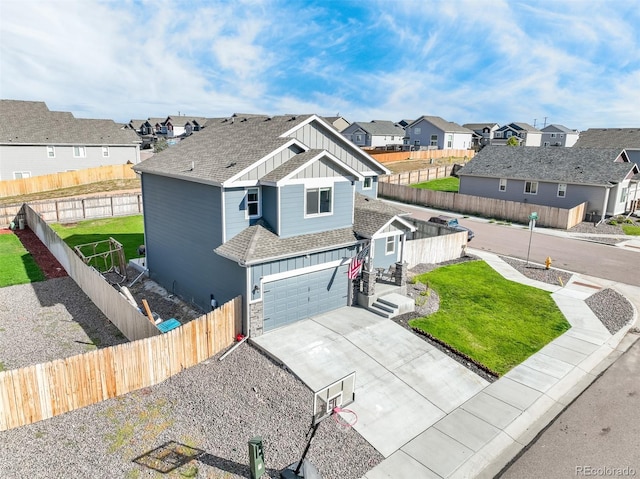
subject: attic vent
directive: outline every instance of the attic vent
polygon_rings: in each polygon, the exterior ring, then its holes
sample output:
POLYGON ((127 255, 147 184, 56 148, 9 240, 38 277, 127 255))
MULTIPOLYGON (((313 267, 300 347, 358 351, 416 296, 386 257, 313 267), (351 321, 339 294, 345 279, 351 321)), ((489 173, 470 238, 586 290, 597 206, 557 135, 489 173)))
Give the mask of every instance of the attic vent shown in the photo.
POLYGON ((243 118, 242 117, 241 122, 246 122, 247 120, 246 116, 245 118, 243 118))
POLYGON ((235 166, 236 164, 236 162, 232 162, 228 164, 228 166, 227 164, 225 168, 229 168, 235 166))
POLYGON ((290 119, 290 121, 295 120, 296 120, 297 117, 296 116, 292 116, 290 119))
POLYGON ((229 120, 226 118, 224 119, 223 119, 221 123, 225 123, 229 120))

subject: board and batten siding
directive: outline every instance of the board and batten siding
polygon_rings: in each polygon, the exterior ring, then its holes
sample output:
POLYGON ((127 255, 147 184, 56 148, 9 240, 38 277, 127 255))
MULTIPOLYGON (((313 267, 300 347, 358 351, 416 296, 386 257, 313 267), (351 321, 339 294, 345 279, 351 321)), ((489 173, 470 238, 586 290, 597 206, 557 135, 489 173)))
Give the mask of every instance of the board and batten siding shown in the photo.
POLYGON ((303 151, 299 146, 293 145, 288 148, 281 151, 275 154, 255 167, 239 178, 240 181, 245 180, 257 180, 303 151))
POLYGON ((171 293, 175 294, 207 311, 210 307, 210 294, 214 294, 220 305, 245 292, 245 270, 236 263, 215 254, 213 250, 222 243, 221 195, 218 187, 143 173, 142 181, 145 215, 144 214, 146 254, 150 277, 171 293))
POLYGON ((353 187, 349 181, 341 181, 333 184, 332 214, 309 217, 305 218, 305 186, 301 184, 284 186, 280 190, 280 209, 281 215, 279 236, 283 238, 306 234, 317 233, 334 229, 346 228, 352 226, 353 194, 353 187))
POLYGON ((354 155, 344 146, 341 145, 339 140, 336 140, 334 134, 330 133, 319 124, 312 122, 293 132, 292 136, 299 140, 312 149, 323 149, 329 152, 354 169, 360 172, 372 171, 372 165, 361 158, 354 155))
POLYGON ((48 158, 47 145, 0 145, 0 180, 14 180, 14 172, 29 172, 31 177, 63 172, 71 170, 79 170, 109 165, 122 164, 129 162, 134 164, 139 162, 139 145, 123 146, 111 146, 107 144, 103 146, 109 146, 109 157, 102 157, 102 146, 89 146, 81 144, 75 146, 85 146, 86 157, 77 158, 73 157, 73 146, 58 146, 54 144, 55 158, 48 158))
POLYGON ((287 272, 292 272, 299 269, 333 262, 339 260, 353 257, 356 253, 356 243, 353 246, 345 247, 327 251, 312 253, 307 256, 303 255, 284 259, 267 262, 260 264, 251 266, 250 276, 251 280, 252 300, 257 300, 261 298, 261 291, 253 291, 253 286, 256 285, 260 286, 263 277, 270 275, 287 272))
POLYGON ((569 209, 588 201, 587 211, 601 210, 603 206, 605 187, 575 184, 567 184, 565 197, 557 197, 558 183, 538 182, 538 193, 534 195, 524 193, 525 180, 507 179, 506 191, 499 191, 499 178, 488 178, 482 177, 460 176, 460 194, 518 202, 525 202, 559 208, 569 209))

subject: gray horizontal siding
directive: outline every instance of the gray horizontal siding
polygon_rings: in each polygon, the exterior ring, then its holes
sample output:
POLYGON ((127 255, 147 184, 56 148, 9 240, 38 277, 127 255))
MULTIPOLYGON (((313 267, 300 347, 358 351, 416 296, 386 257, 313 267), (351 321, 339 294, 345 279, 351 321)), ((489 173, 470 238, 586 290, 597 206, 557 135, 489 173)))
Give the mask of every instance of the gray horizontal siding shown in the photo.
POLYGON ((332 214, 323 216, 305 218, 305 185, 291 185, 282 187, 280 196, 281 226, 279 236, 288 237, 348 227, 352 226, 353 194, 353 187, 350 182, 342 181, 334 184, 332 214))
POLYGON ((142 181, 144 208, 145 238, 147 262, 151 278, 170 292, 207 311, 210 305, 210 294, 214 294, 221 304, 240 294, 245 294, 245 271, 235 263, 215 254, 212 250, 221 244, 221 190, 217 187, 147 174, 142 174, 142 181))
POLYGON ((250 222, 245 216, 246 206, 245 202, 246 192, 245 188, 226 188, 224 191, 224 202, 225 240, 227 241, 249 226, 250 222))
POLYGON ((277 232, 278 208, 278 188, 274 187, 262 186, 261 188, 262 216, 263 218, 273 230, 277 232))
POLYGON ((363 190, 363 181, 356 181, 355 184, 356 192, 368 196, 372 198, 377 198, 378 184, 378 176, 373 177, 372 185, 372 189, 363 190))
POLYGON ((397 263, 399 245, 398 236, 394 236, 395 246, 395 253, 388 255, 385 254, 386 244, 386 238, 380 238, 374 240, 374 249, 373 268, 387 268, 391 265, 397 263))

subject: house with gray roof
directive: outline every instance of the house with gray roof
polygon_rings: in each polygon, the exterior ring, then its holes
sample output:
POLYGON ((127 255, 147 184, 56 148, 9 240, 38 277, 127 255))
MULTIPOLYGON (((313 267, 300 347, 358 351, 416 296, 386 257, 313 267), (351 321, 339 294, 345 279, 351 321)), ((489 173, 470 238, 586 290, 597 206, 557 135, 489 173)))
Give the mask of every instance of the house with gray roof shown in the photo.
POLYGON ((462 126, 470 130, 474 133, 472 141, 474 147, 477 148, 483 147, 491 143, 494 137, 494 133, 500 126, 496 123, 467 123, 462 126))
POLYGON ((549 147, 547 146, 556 147, 573 147, 578 140, 580 133, 576 130, 572 130, 562 125, 555 124, 551 124, 541 129, 542 133, 542 146, 549 147))
POLYGON ((338 132, 333 126, 317 115, 288 116, 236 116, 209 120, 204 130, 140 163, 134 169, 141 174, 144 211, 146 262, 150 277, 171 292, 207 310, 212 297, 221 303, 240 295, 244 298, 244 332, 255 336, 305 318, 348 305, 355 290, 347 274, 352 260, 359 252, 366 261, 366 272, 403 263, 403 242, 406 234, 415 229, 396 209, 377 200, 378 175, 387 174, 388 170, 338 132))
POLYGON ((626 150, 630 160, 640 166, 640 128, 589 128, 588 130, 581 132, 580 137, 575 145, 576 148, 622 148, 626 150))
POLYGON ((9 180, 109 165, 130 163, 134 164, 140 162, 140 140, 133 131, 122 128, 112 120, 75 118, 71 112, 62 112, 50 111, 44 102, 9 100, 0 100, 0 180, 9 180))
POLYGON ((329 123, 340 132, 342 131, 350 125, 350 122, 343 117, 341 116, 333 116, 331 117, 322 117, 326 120, 325 121, 329 123))
POLYGON ((472 146, 472 141, 473 131, 461 126, 456 123, 447 121, 437 116, 422 116, 405 127, 405 136, 403 144, 405 150, 438 149, 470 149, 472 146))
POLYGON ((341 132, 343 136, 351 141, 356 145, 362 148, 393 149, 402 145, 405 133, 404 129, 391 121, 381 120, 376 120, 369 122, 355 122, 347 127, 341 132))
POLYGON ((542 136, 542 132, 529 124, 520 122, 515 122, 498 128, 494 133, 494 139, 489 143, 492 145, 506 145, 510 138, 515 137, 519 146, 541 146, 542 136))
POLYGON ((459 193, 463 194, 568 209, 587 202, 586 212, 598 215, 601 219, 629 211, 632 207, 631 202, 637 193, 640 168, 630 160, 624 149, 596 149, 519 147, 486 146, 457 172, 460 179, 459 193))

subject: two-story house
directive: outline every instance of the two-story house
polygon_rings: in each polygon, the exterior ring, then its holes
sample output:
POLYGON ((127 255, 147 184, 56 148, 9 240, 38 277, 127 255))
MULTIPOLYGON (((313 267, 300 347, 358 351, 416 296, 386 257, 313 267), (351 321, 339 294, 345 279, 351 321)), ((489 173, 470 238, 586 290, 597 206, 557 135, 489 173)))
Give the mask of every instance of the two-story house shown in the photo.
POLYGON ((370 211, 376 200, 378 175, 388 173, 387 169, 343 136, 328 123, 316 115, 265 117, 235 117, 210 120, 203 131, 137 165, 134 169, 141 174, 144 209, 146 256, 150 277, 174 293, 206 310, 213 296, 220 304, 240 294, 244 299, 244 332, 256 335, 307 317, 347 305, 353 293, 347 273, 352 258, 362 249, 366 252, 368 268, 385 268, 402 261, 404 237, 413 227, 402 218, 383 210, 380 214, 370 211), (367 203, 368 214, 358 214, 358 201, 367 203))
POLYGON ((572 130, 562 125, 555 124, 551 124, 541 129, 542 133, 542 146, 571 147, 578 141, 579 133, 577 130, 572 130))
POLYGON ((456 173, 460 180, 459 194, 568 209, 587 203, 585 213, 595 215, 601 219, 626 212, 633 208, 631 197, 637 189, 640 178, 638 165, 631 162, 626 151, 621 149, 571 148, 547 148, 529 147, 513 148, 497 146, 486 146, 456 173))
POLYGON ((404 149, 410 150, 431 149, 470 149, 472 146, 472 139, 473 131, 461 126, 456 123, 447 121, 438 116, 422 116, 405 127, 404 149))
POLYGON ((90 119, 76 119, 71 112, 60 112, 50 111, 44 102, 9 100, 0 100, 0 180, 9 180, 109 165, 130 163, 134 164, 140 162, 140 140, 133 131, 122 128, 112 120, 90 119))
POLYGON ((323 117, 326 121, 332 125, 337 131, 341 132, 345 129, 350 125, 350 122, 343 117, 341 116, 334 116, 332 117, 323 117))
POLYGON ((576 148, 625 148, 630 160, 637 164, 640 168, 640 128, 590 128, 585 131, 581 132, 578 140, 575 145, 576 148))
POLYGON ((494 137, 494 133, 500 126, 496 123, 468 123, 463 125, 463 127, 469 129, 474 133, 472 141, 472 146, 475 148, 480 148, 490 144, 494 137))
POLYGON ((516 122, 498 128, 494 133, 494 139, 489 143, 492 145, 506 145, 510 138, 516 138, 519 146, 532 146, 536 147, 541 146, 542 136, 542 132, 534 127, 526 123, 516 122))
POLYGON ((350 140, 359 147, 366 148, 385 148, 393 149, 402 145, 405 132, 403 128, 390 121, 380 120, 375 120, 370 122, 355 122, 350 125, 341 132, 344 137, 350 140))

